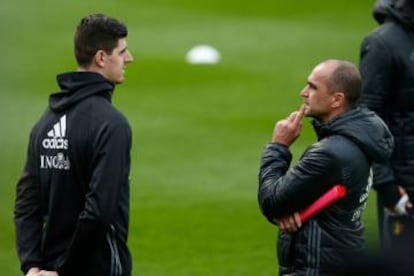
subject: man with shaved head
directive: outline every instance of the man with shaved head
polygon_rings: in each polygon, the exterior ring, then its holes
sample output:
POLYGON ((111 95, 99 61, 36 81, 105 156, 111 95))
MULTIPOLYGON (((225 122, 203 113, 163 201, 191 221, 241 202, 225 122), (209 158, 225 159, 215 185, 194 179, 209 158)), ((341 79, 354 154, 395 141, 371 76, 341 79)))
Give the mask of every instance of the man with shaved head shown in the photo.
POLYGON ((362 215, 365 208, 370 187, 370 171, 373 163, 384 162, 389 158, 393 147, 393 138, 383 121, 373 112, 359 108, 358 101, 361 94, 361 78, 358 68, 349 61, 337 60, 327 60, 317 65, 312 71, 301 93, 304 103, 299 110, 291 113, 288 117, 277 122, 274 129, 271 141, 264 149, 259 176, 258 198, 261 211, 268 220, 279 227, 279 234, 277 248, 280 275, 332 275, 341 272, 347 265, 351 257, 357 256, 363 252, 364 241, 362 215), (303 223, 298 213, 303 210, 336 184, 342 184, 347 190, 346 196, 303 223), (292 158, 290 147, 301 133, 301 121, 304 116, 311 117, 318 141, 308 147, 296 164, 290 166, 292 158))

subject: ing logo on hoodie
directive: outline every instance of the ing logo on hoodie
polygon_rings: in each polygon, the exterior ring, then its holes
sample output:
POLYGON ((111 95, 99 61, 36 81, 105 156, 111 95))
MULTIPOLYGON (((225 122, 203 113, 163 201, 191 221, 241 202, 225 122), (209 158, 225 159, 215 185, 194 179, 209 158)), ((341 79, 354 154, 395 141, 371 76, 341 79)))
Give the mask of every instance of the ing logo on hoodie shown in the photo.
MULTIPOLYGON (((65 138, 66 134, 66 115, 63 115, 59 120, 47 134, 48 138, 43 139, 42 144, 43 148, 48 149, 57 149, 66 151, 68 148, 68 139, 65 138)), ((59 152, 55 155, 40 155, 40 169, 51 169, 70 170, 70 162, 68 157, 64 152, 59 152)))

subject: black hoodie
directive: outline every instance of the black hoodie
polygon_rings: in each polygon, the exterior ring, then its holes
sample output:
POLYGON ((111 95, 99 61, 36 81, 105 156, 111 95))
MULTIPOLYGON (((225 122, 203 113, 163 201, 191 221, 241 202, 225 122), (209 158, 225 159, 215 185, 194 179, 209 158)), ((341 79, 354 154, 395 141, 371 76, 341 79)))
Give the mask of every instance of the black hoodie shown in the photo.
POLYGON ((400 198, 398 186, 402 186, 408 193, 410 197, 414 197, 414 130, 413 126, 414 116, 414 0, 379 0, 375 6, 373 12, 375 18, 381 25, 367 35, 362 42, 360 54, 360 69, 363 82, 363 92, 360 100, 361 104, 376 112, 386 123, 390 129, 395 139, 395 148, 389 163, 375 166, 374 175, 374 187, 378 192, 383 204, 387 207, 394 207, 400 198))
POLYGON ((114 85, 100 74, 89 72, 73 72, 63 74, 57 76, 61 92, 50 95, 49 107, 34 127, 31 133, 26 165, 22 176, 17 185, 17 193, 15 209, 15 219, 17 246, 23 272, 34 266, 50 270, 57 270, 60 275, 131 275, 131 257, 127 245, 129 213, 129 181, 131 138, 131 130, 126 118, 110 104, 114 85))

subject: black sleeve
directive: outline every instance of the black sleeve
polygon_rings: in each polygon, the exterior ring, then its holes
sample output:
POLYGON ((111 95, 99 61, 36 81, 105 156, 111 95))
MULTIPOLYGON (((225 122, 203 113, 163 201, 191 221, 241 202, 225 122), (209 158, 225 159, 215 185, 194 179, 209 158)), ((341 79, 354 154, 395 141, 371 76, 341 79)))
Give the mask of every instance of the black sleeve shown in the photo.
POLYGON ((16 243, 18 255, 21 263, 21 270, 25 273, 32 267, 40 267, 42 262, 41 255, 41 243, 43 222, 41 210, 41 189, 36 171, 36 156, 34 150, 33 134, 31 135, 28 148, 26 164, 22 175, 17 184, 14 214, 14 218, 16 234, 16 243))
POLYGON ((120 203, 120 195, 121 191, 129 182, 131 138, 131 132, 128 123, 113 123, 103 126, 95 140, 93 146, 95 150, 92 163, 93 169, 92 177, 89 187, 89 191, 86 196, 85 208, 79 218, 78 225, 73 238, 63 265, 58 269, 59 275, 76 275, 77 269, 85 266, 93 255, 97 246, 105 241, 106 234, 120 203))
POLYGON ((334 179, 339 177, 334 173, 338 171, 333 158, 327 152, 322 150, 317 146, 309 148, 295 166, 288 168, 291 161, 291 156, 287 147, 277 144, 269 144, 264 150, 259 176, 259 191, 258 195, 259 203, 262 213, 266 216, 269 221, 291 215, 295 212, 302 210, 313 202, 334 184, 334 179))
POLYGON ((366 37, 361 45, 360 56, 360 63, 359 67, 363 81, 362 86, 361 104, 376 112, 387 123, 386 117, 387 103, 392 98, 393 70, 393 59, 391 51, 384 42, 382 38, 375 34, 373 34, 366 37))

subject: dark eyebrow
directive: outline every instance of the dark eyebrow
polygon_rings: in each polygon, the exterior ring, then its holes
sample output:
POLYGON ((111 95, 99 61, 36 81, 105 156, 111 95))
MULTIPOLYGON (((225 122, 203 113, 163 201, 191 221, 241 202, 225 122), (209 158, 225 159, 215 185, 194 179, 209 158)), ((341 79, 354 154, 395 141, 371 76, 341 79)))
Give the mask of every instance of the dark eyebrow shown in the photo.
POLYGON ((307 83, 311 88, 316 89, 317 87, 314 83, 308 80, 307 83))

